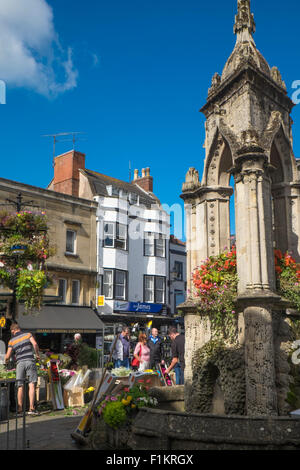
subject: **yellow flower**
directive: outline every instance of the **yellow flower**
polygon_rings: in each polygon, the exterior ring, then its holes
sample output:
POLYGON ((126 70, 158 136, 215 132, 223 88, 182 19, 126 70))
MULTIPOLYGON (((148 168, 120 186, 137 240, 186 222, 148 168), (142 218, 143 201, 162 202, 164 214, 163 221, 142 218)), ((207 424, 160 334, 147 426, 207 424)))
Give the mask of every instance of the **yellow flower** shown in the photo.
POLYGON ((137 407, 136 406, 135 404, 131 404, 131 408, 133 409, 137 407))
POLYGON ((127 398, 127 402, 130 403, 132 400, 132 396, 129 395, 127 398))
POLYGON ((128 400, 122 399, 122 404, 126 406, 130 403, 126 401, 128 400))

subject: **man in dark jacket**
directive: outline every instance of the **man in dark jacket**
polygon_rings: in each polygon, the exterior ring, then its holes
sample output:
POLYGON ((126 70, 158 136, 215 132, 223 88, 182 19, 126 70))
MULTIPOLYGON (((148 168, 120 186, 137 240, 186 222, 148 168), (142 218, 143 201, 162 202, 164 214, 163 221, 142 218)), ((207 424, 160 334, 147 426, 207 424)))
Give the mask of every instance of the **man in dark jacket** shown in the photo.
POLYGON ((150 369, 155 369, 157 366, 157 364, 163 363, 162 358, 162 341, 160 337, 158 335, 158 331, 156 328, 152 328, 151 334, 148 339, 147 344, 150 350, 150 369))
POLYGON ((183 385, 184 383, 185 353, 185 336, 177 331, 176 327, 169 327, 169 336, 172 342, 171 346, 172 354, 172 361, 170 365, 166 371, 167 375, 173 368, 176 375, 176 385, 183 385))

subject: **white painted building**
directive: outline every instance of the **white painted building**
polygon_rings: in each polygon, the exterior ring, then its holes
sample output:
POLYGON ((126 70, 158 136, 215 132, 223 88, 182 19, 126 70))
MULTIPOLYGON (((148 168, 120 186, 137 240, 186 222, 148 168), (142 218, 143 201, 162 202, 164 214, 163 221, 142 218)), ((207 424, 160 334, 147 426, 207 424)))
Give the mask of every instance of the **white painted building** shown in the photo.
POLYGON ((87 170, 80 170, 80 180, 86 179, 84 186, 87 187, 87 181, 94 194, 93 199, 98 202, 97 221, 97 257, 98 275, 97 298, 101 298, 97 308, 100 314, 125 315, 123 314, 138 315, 164 315, 170 312, 169 303, 169 244, 170 216, 162 209, 159 201, 152 192, 152 180, 149 169, 143 171, 141 179, 136 171, 134 182, 129 183, 94 172, 87 170))
POLYGON ((143 169, 141 175, 135 169, 133 182, 126 182, 85 168, 85 154, 74 151, 55 157, 54 178, 50 185, 54 190, 97 202, 97 241, 95 249, 98 278, 96 287, 97 311, 108 323, 130 318, 139 320, 155 318, 160 326, 167 323, 165 317, 175 313, 177 304, 184 300, 183 294, 186 268, 184 251, 185 245, 173 237, 171 243, 173 247, 170 252, 170 216, 162 207, 160 202, 153 192, 153 180, 149 168, 143 169), (170 279, 170 273, 175 267, 182 278, 170 279))

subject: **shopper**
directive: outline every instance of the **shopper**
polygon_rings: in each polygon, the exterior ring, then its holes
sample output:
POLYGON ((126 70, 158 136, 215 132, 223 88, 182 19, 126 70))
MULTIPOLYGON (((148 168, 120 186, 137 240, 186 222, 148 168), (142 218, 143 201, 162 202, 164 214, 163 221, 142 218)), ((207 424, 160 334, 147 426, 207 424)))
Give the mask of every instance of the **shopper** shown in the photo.
POLYGON ((176 327, 169 327, 169 336, 172 342, 171 346, 172 356, 172 360, 170 366, 166 370, 166 374, 169 374, 172 369, 174 369, 176 377, 176 385, 184 385, 184 371, 185 363, 184 359, 185 347, 185 337, 183 334, 179 334, 176 327))
POLYGON ((23 412, 24 381, 28 377, 29 383, 29 402, 30 408, 28 414, 34 416, 39 414, 35 409, 35 391, 38 378, 36 363, 36 359, 40 360, 38 345, 30 332, 26 333, 22 332, 17 322, 11 324, 10 330, 13 338, 9 341, 5 361, 8 362, 14 352, 17 364, 16 369, 16 384, 18 388, 17 396, 18 406, 18 414, 23 412), (36 356, 35 360, 34 352, 36 356))
MULTIPOLYGON (((130 354, 130 332, 128 327, 124 326, 116 342, 114 350, 112 356, 114 363, 114 368, 124 367, 128 369, 130 368, 129 358, 130 354)), ((111 350, 114 343, 113 341, 111 348, 111 350)))
POLYGON ((147 344, 150 350, 150 369, 155 369, 157 368, 159 364, 164 363, 162 359, 163 355, 162 346, 162 341, 158 334, 158 332, 157 328, 152 328, 151 333, 147 342, 147 344))
POLYGON ((148 346, 147 345, 147 337, 145 333, 140 333, 139 335, 138 342, 136 346, 134 351, 134 355, 135 359, 139 362, 139 366, 138 371, 141 372, 145 371, 145 370, 149 369, 150 363, 150 350, 148 346))

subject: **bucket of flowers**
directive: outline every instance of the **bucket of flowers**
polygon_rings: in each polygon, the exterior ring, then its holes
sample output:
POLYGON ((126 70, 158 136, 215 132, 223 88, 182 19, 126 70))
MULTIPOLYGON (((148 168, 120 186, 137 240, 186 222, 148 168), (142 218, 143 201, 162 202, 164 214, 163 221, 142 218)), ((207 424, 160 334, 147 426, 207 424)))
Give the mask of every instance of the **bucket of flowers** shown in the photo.
POLYGON ((98 416, 101 416, 106 424, 113 429, 116 430, 126 424, 131 423, 139 408, 144 407, 156 407, 158 403, 157 399, 153 397, 150 397, 145 387, 141 384, 137 384, 130 389, 126 387, 117 396, 106 396, 104 400, 97 406, 98 416))

